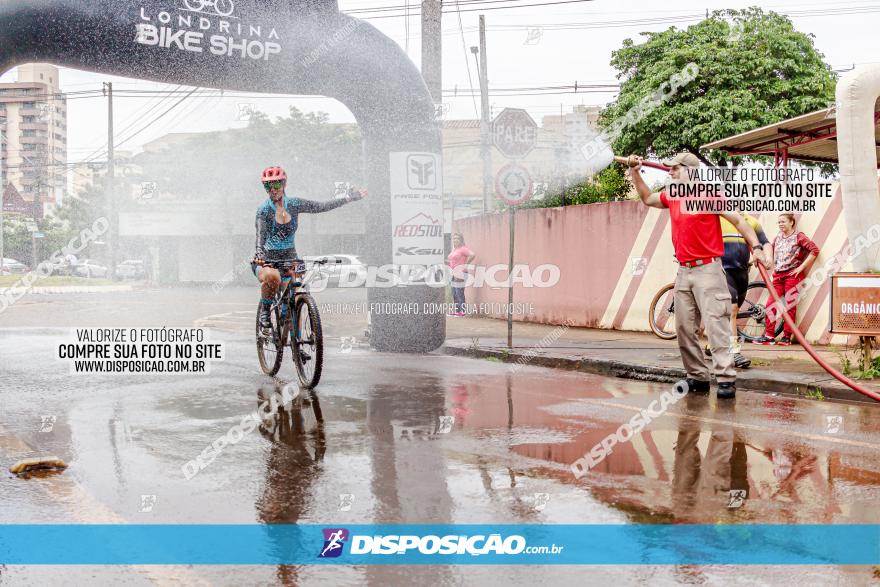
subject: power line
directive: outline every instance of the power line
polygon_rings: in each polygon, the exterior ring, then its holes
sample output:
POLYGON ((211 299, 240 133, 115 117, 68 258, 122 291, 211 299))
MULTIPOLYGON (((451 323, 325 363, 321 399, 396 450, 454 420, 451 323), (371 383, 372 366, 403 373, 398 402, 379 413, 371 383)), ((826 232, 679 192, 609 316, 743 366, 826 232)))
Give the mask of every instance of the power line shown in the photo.
MULTIPOLYGON (((475 116, 479 118, 479 112, 477 107, 476 96, 474 89, 471 71, 469 63, 468 54, 461 15, 459 8, 459 0, 456 0, 455 4, 457 9, 459 29, 461 35, 462 47, 468 76, 468 80, 474 108, 475 116)), ((443 92, 441 91, 441 97, 443 92)))

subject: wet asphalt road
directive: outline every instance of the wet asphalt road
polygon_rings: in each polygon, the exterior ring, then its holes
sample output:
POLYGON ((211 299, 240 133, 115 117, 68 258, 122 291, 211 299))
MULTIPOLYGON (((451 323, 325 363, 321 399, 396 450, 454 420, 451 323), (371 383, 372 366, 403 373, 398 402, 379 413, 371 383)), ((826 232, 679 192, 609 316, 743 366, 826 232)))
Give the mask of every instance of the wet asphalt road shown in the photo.
MULTIPOLYGON (((0 523, 306 523, 340 525, 363 523, 880 523, 880 408, 742 393, 734 403, 690 395, 579 480, 568 466, 666 390, 668 386, 528 367, 513 372, 508 364, 439 355, 388 355, 339 341, 363 329, 358 317, 328 315, 326 371, 316 395, 299 399, 292 408, 230 447, 195 477, 187 481, 180 467, 294 377, 293 363, 287 357, 277 379, 259 373, 252 336, 252 293, 232 291, 203 303, 197 291, 70 296, 32 296, 0 316, 0 496, 0 523), (227 358, 205 375, 69 375, 67 364, 54 358, 55 344, 75 326, 192 326, 210 327, 211 338, 225 343, 227 358), (71 465, 63 474, 21 480, 4 471, 8 463, 35 454, 57 454, 71 465)), ((593 584, 598 585, 788 585, 796 573, 798 585, 876 585, 875 569, 864 567, 736 567, 718 566, 612 567, 496 566, 440 567, 155 567, 0 567, 0 584, 54 584, 379 585, 402 584, 471 585, 593 584)), ((358 294, 325 292, 322 300, 358 294)))

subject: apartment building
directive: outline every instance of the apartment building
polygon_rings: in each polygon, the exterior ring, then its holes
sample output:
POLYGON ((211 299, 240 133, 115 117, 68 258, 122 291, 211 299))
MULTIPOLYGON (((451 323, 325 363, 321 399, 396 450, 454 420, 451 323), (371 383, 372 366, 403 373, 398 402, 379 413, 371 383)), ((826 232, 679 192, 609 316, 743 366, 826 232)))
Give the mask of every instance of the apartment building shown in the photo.
POLYGON ((29 64, 17 68, 17 80, 13 83, 0 84, 0 190, 4 190, 11 183, 24 200, 32 204, 35 216, 40 217, 63 201, 66 189, 67 139, 67 107, 65 95, 60 92, 58 68, 47 64, 29 64))

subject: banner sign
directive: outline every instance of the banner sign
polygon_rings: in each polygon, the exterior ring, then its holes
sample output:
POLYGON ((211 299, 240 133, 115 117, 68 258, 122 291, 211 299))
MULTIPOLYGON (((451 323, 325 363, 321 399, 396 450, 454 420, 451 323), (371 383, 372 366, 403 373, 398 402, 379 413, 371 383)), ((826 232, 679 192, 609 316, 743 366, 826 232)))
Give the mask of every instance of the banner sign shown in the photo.
POLYGON ((444 242, 443 237, 443 222, 444 218, 441 158, 439 154, 419 152, 391 152, 390 157, 390 180, 393 263, 403 265, 434 265, 443 263, 444 242))

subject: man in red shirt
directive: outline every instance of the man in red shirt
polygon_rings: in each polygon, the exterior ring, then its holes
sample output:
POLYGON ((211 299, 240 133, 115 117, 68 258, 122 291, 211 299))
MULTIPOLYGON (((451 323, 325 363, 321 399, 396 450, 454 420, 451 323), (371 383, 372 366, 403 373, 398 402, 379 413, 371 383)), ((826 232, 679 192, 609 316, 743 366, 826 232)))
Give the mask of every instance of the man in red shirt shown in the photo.
MULTIPOLYGON (((710 374, 699 344, 698 331, 702 319, 712 352, 713 372, 718 383, 717 398, 734 398, 736 373, 733 364, 730 330, 731 299, 721 262, 724 251, 719 215, 727 219, 743 236, 753 251, 755 258, 769 268, 769 263, 764 255, 755 232, 742 216, 736 213, 686 212, 681 199, 670 198, 666 191, 653 193, 639 173, 641 157, 632 157, 638 164, 630 168, 632 181, 643 203, 649 207, 668 208, 670 212, 673 247, 680 266, 675 281, 674 301, 677 337, 684 367, 687 373, 685 382, 689 391, 708 394, 710 374)), ((676 182, 688 181, 687 168, 698 168, 701 162, 695 155, 685 152, 662 162, 669 167, 670 178, 676 182)))

